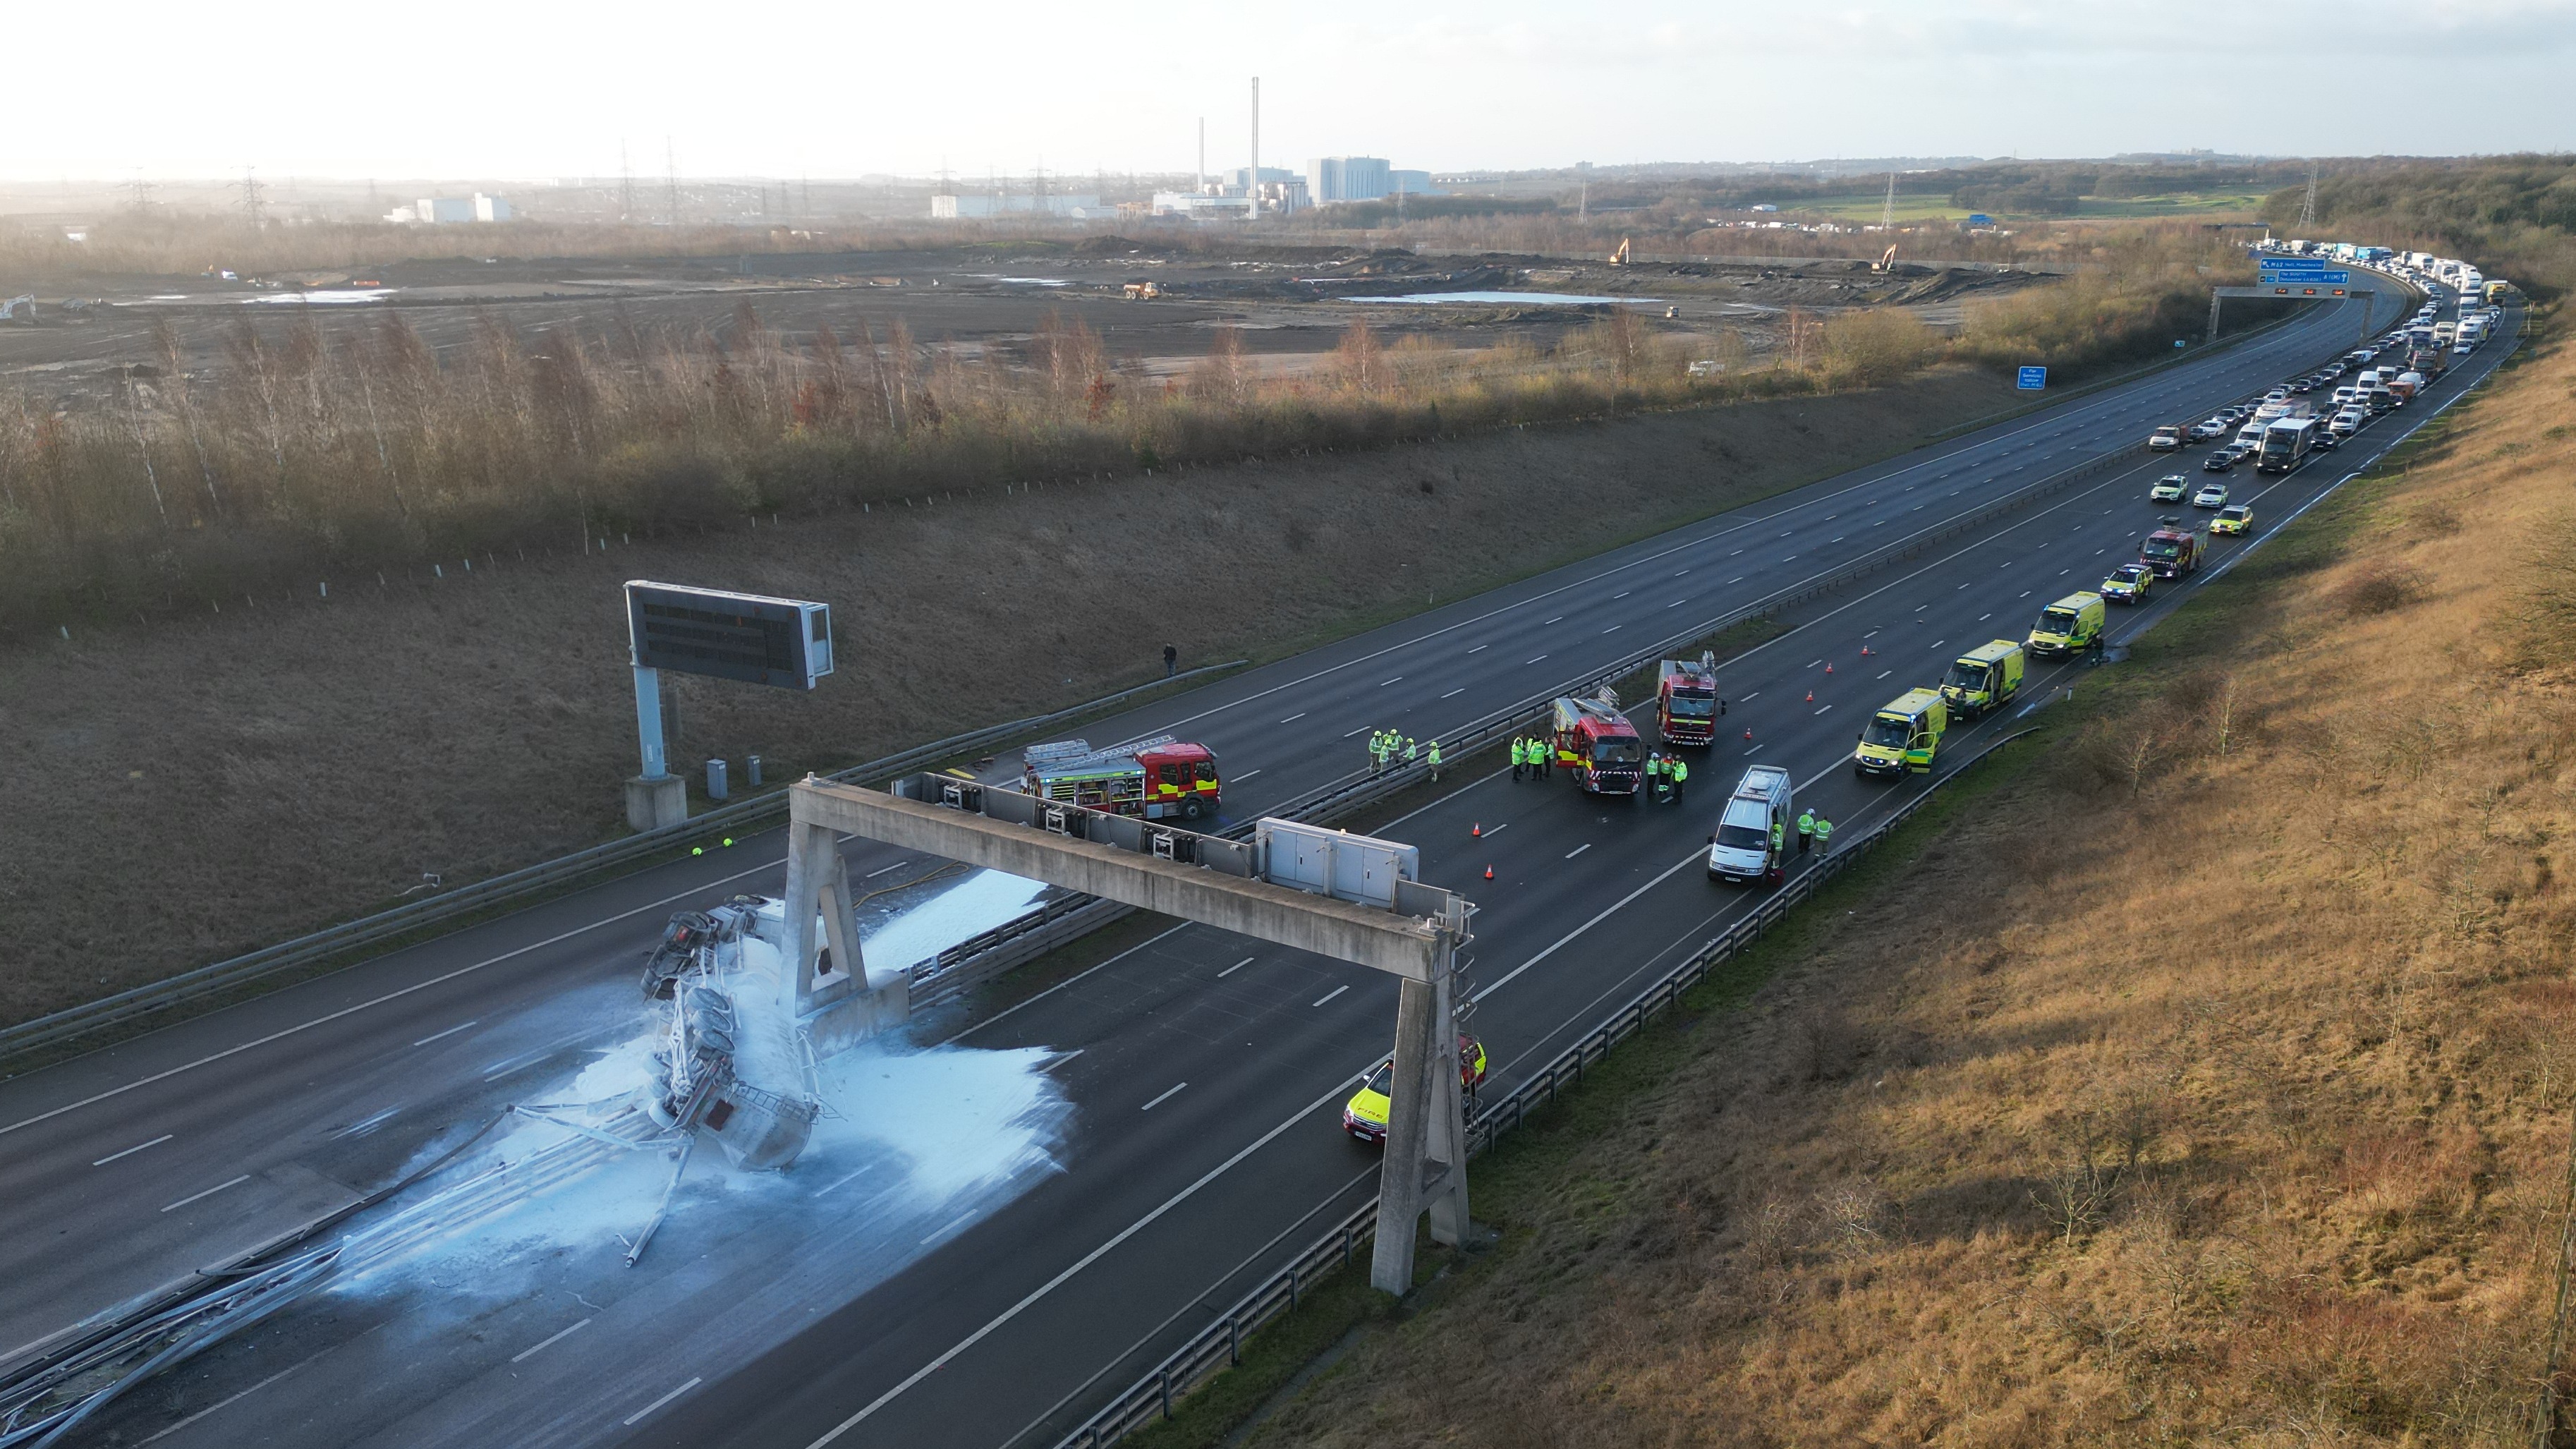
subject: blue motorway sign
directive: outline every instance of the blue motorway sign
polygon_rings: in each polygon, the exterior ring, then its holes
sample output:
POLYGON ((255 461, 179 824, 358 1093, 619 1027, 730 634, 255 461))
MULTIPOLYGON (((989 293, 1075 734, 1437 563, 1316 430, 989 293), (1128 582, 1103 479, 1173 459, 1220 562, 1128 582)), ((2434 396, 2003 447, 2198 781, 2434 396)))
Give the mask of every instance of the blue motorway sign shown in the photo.
POLYGON ((1992 217, 1988 214, 1980 213, 1971 213, 1967 219, 1967 224, 1972 227, 1985 227, 1994 225, 1992 217))
POLYGON ((2320 258, 2288 258, 2266 257, 2258 261, 2258 284, 2267 286, 2282 285, 2311 286, 2347 286, 2352 275, 2348 268, 2328 267, 2325 260, 2320 258))
POLYGON ((2043 366, 2022 366, 2018 368, 2017 390, 2041 390, 2045 388, 2047 369, 2043 366))

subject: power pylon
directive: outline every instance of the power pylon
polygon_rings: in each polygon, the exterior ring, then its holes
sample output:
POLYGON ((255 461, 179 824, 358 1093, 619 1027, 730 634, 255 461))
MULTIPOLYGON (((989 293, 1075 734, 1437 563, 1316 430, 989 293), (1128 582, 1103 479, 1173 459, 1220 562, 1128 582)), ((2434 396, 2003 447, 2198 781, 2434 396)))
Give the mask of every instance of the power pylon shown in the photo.
POLYGON ((1881 232, 1892 231, 1894 200, 1897 176, 1892 170, 1888 177, 1888 184, 1882 212, 1881 232))
POLYGON ((2318 164, 2312 160, 2310 172, 2301 208, 2295 225, 2303 230, 2312 228, 2316 222, 2318 175, 2318 164))

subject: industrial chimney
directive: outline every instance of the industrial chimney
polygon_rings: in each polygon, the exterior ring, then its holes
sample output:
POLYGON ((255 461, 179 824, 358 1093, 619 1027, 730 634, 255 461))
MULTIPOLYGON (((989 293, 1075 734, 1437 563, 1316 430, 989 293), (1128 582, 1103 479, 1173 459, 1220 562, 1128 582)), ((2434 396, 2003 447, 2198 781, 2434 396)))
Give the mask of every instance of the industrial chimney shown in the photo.
POLYGON ((1260 97, 1260 79, 1254 76, 1251 83, 1251 167, 1248 176, 1248 192, 1252 199, 1250 214, 1256 219, 1260 210, 1260 187, 1261 175, 1259 163, 1260 97))

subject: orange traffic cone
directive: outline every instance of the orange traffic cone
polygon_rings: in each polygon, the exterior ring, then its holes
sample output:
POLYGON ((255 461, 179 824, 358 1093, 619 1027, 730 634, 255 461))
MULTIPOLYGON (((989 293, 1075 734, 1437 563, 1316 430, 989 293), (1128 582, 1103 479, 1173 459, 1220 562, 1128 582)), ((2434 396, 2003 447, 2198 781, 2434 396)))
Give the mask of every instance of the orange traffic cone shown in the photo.
POLYGON ((1812 690, 1809 690, 1806 695, 1806 702, 1813 702, 1814 698, 1812 690))
POLYGON ((1860 652, 1863 657, 1868 657, 1872 651, 1865 643, 1861 648, 1860 652))
POLYGON ((1743 738, 1747 741, 1751 741, 1753 737, 1753 732, 1748 726, 1744 732, 1743 738))
POLYGON ((1471 826, 1471 837, 1481 837, 1481 824, 1477 823, 1471 826))
POLYGON ((1484 875, 1484 879, 1491 880, 1495 878, 1493 869, 1490 865, 1485 869, 1484 875))
POLYGON ((1825 672, 1830 676, 1833 672, 1833 666, 1829 661, 1825 667, 1825 672))

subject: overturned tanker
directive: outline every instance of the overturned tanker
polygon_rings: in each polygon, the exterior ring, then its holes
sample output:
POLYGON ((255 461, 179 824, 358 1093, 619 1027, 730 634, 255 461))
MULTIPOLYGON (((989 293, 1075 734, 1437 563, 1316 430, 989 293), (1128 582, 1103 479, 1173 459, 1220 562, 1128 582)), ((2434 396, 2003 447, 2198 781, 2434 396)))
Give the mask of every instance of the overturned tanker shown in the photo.
POLYGON ((654 1083, 646 1111, 657 1124, 675 1130, 705 1132, 719 1143, 736 1166, 755 1170, 784 1168, 802 1152, 821 1109, 811 1062, 795 1028, 787 968, 780 946, 784 919, 780 901, 738 895, 714 910, 677 914, 648 961, 642 984, 646 996, 671 1003, 654 1051, 654 1083))

